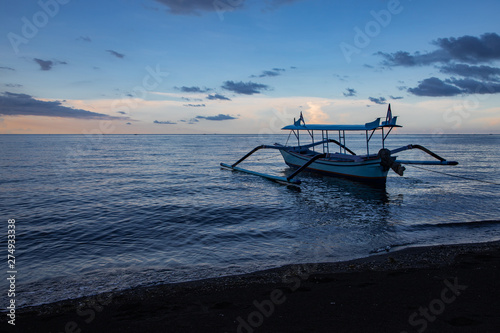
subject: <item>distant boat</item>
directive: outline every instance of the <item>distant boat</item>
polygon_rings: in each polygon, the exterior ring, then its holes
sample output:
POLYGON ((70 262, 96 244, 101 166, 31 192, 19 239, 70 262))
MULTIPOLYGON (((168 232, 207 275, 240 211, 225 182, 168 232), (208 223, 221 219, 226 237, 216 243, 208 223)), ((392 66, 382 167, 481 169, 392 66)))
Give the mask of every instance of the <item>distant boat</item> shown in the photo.
POLYGON ((380 117, 373 121, 362 125, 312 124, 306 124, 301 111, 298 121, 294 119, 294 124, 283 127, 282 130, 290 130, 290 135, 293 134, 297 140, 297 146, 288 146, 275 143, 274 145, 262 145, 255 148, 232 165, 221 163, 222 167, 264 177, 281 183, 297 185, 302 182, 295 177, 305 170, 315 172, 329 176, 345 177, 361 181, 385 184, 388 172, 392 170, 402 177, 405 167, 401 164, 452 165, 458 165, 457 161, 448 161, 422 146, 418 145, 409 145, 391 150, 385 148, 385 141, 394 127, 403 127, 396 124, 397 116, 392 117, 392 111, 389 103, 386 118, 382 122, 380 117), (257 172, 236 166, 259 149, 276 149, 280 151, 286 164, 296 169, 289 177, 281 177, 257 172), (366 154, 358 155, 346 146, 346 132, 365 131, 366 145, 366 154), (424 161, 398 160, 394 154, 408 149, 419 149, 433 157, 437 161, 424 161), (381 131, 381 149, 375 154, 370 154, 369 143, 376 131, 381 131), (304 145, 301 141, 300 132, 305 132, 312 142, 304 145), (314 136, 315 131, 321 133, 321 141, 315 141, 314 136), (333 144, 339 149, 335 153, 329 144, 333 144), (315 150, 316 145, 321 147, 320 151, 315 150), (338 141, 331 138, 336 137, 338 141))

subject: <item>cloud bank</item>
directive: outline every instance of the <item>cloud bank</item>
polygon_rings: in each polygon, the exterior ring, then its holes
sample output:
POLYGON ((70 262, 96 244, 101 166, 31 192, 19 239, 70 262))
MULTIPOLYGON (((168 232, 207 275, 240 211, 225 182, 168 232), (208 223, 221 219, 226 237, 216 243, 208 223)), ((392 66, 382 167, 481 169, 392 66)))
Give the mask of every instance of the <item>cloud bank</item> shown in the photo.
MULTIPOLYGON (((168 12, 175 15, 196 15, 198 16, 205 12, 228 12, 245 8, 246 0, 155 0, 159 3, 168 7, 168 12)), ((269 0, 264 2, 266 3, 265 9, 272 10, 284 5, 294 3, 302 0, 269 0)))
POLYGON ((269 86, 268 85, 251 82, 243 82, 225 81, 223 84, 222 88, 236 93, 239 94, 251 95, 260 93, 264 90, 268 90, 269 86))
POLYGON ((253 75, 249 76, 252 78, 259 77, 261 78, 266 77, 273 77, 281 75, 282 72, 286 71, 285 69, 281 68, 274 68, 271 70, 265 70, 259 75, 253 75))
POLYGON ((221 95, 216 93, 212 95, 209 94, 206 98, 206 99, 211 100, 224 100, 231 101, 231 99, 223 95, 221 95))
POLYGON ((386 102, 386 98, 382 97, 377 98, 373 97, 369 97, 369 100, 374 103, 377 104, 381 105, 386 104, 387 104, 386 102))
POLYGON ((231 120, 238 119, 238 118, 228 115, 220 114, 216 116, 197 116, 194 118, 199 119, 203 119, 213 121, 218 121, 231 120))
POLYGON ((346 92, 345 92, 342 94, 346 97, 352 97, 357 95, 357 93, 355 89, 351 88, 346 88, 346 92))
POLYGON ((189 107, 204 107, 207 105, 203 104, 185 104, 182 106, 189 107))
POLYGON ((152 123, 157 124, 165 124, 169 125, 176 124, 176 122, 166 121, 160 121, 156 120, 152 123))
MULTIPOLYGON (((212 0, 155 0, 163 5, 167 6, 169 9, 169 13, 176 15, 199 15, 203 12, 214 12, 221 8, 216 6, 216 2, 212 0)), ((227 7, 235 9, 243 5, 246 0, 238 1, 238 5, 241 1, 241 5, 237 6, 232 6, 227 3, 227 7)))
POLYGON ((40 69, 44 71, 47 71, 52 69, 52 67, 56 64, 67 64, 66 62, 62 61, 58 61, 44 60, 36 58, 33 58, 34 61, 40 65, 40 69))
POLYGON ((428 65, 436 63, 448 63, 454 61, 464 62, 470 64, 475 64, 483 62, 487 62, 500 59, 500 36, 495 33, 485 33, 479 37, 469 36, 464 36, 456 38, 441 38, 431 43, 439 48, 433 52, 423 53, 417 52, 413 54, 405 51, 400 51, 393 53, 388 53, 378 52, 377 54, 385 58, 383 64, 389 66, 407 66, 405 67, 428 65))
POLYGON ((125 57, 125 55, 113 50, 105 50, 108 52, 112 55, 118 58, 120 58, 120 59, 125 57))
POLYGON ((115 117, 90 111, 63 106, 60 101, 46 101, 38 100, 29 95, 7 92, 0 94, 0 115, 11 116, 26 116, 24 115, 33 116, 60 117, 65 118, 88 119, 124 120, 130 118, 126 117, 115 117))
POLYGON ((212 90, 213 89, 207 88, 203 88, 196 86, 186 87, 188 86, 183 86, 181 87, 174 87, 174 88, 183 92, 190 93, 204 93, 212 90))
POLYGON ((415 87, 406 89, 409 93, 419 96, 441 97, 468 94, 493 94, 500 93, 500 68, 491 66, 495 61, 500 61, 500 36, 495 33, 486 33, 478 37, 469 36, 441 38, 431 43, 437 46, 437 50, 425 53, 416 52, 412 54, 405 51, 398 51, 394 53, 388 53, 378 52, 377 54, 383 57, 382 65, 390 67, 402 66, 406 67, 427 66, 434 65, 444 74, 453 75, 445 79, 441 79, 435 76, 424 79, 415 87), (482 63, 487 63, 487 65, 478 65, 482 63))

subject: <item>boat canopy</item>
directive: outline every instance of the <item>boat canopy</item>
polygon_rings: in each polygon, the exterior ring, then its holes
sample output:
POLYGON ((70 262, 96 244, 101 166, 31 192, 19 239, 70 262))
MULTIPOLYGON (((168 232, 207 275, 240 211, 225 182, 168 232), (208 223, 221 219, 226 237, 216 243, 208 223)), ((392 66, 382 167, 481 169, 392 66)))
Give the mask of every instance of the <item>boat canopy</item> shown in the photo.
POLYGON ((337 131, 339 139, 337 143, 340 147, 340 154, 344 150, 344 155, 347 151, 345 140, 345 131, 364 131, 366 136, 367 155, 369 155, 369 143, 374 133, 380 128, 382 135, 382 148, 385 148, 385 140, 394 127, 403 127, 396 124, 397 116, 392 116, 391 108, 389 104, 385 121, 381 121, 381 118, 378 118, 374 121, 359 125, 329 124, 306 124, 301 111, 299 119, 294 119, 294 124, 283 127, 282 130, 290 130, 289 139, 292 132, 295 136, 299 147, 301 146, 300 141, 300 131, 307 131, 312 140, 312 144, 314 144, 314 131, 321 131, 323 146, 323 153, 330 153, 328 142, 331 142, 329 131, 337 131), (388 129, 386 133, 384 129, 388 129))
POLYGON ((397 115, 388 121, 384 121, 380 124, 380 118, 378 118, 372 122, 366 123, 363 125, 356 125, 334 124, 306 124, 302 121, 302 117, 297 121, 295 121, 293 125, 289 125, 282 128, 282 130, 303 130, 338 131, 364 131, 375 130, 379 128, 386 127, 401 127, 400 125, 396 125, 397 115))

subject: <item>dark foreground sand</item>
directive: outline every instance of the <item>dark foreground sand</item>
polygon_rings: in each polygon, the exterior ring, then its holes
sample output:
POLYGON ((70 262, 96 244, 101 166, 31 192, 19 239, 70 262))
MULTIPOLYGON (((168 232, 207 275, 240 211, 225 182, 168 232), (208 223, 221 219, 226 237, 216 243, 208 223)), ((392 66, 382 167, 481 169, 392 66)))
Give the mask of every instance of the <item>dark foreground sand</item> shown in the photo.
MULTIPOLYGON (((500 332, 500 242, 491 243, 414 248, 343 263, 294 265, 250 274, 129 290, 19 310, 16 317, 16 331, 21 332, 263 332, 494 332, 500 332)), ((2 313, 0 331, 12 328, 2 313)))

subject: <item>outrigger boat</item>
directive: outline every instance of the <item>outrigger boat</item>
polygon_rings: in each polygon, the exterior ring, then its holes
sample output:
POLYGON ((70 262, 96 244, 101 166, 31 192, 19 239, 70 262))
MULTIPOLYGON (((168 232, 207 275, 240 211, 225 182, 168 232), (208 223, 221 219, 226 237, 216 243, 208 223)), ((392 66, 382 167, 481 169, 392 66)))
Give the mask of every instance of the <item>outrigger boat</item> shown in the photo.
POLYGON ((302 182, 295 177, 305 170, 319 173, 330 176, 337 176, 351 178, 358 180, 385 184, 388 173, 390 169, 402 176, 405 170, 404 164, 445 165, 458 165, 457 161, 448 161, 422 146, 413 144, 390 150, 385 147, 385 141, 393 129, 402 126, 396 124, 397 116, 392 117, 391 109, 389 104, 385 121, 378 118, 374 121, 362 125, 312 124, 306 124, 301 111, 298 121, 294 119, 294 124, 283 127, 282 130, 290 130, 289 138, 292 133, 297 140, 297 146, 290 146, 278 144, 258 146, 231 165, 221 162, 222 167, 259 176, 286 184, 297 185, 302 182), (260 149, 272 149, 279 150, 283 157, 286 164, 296 169, 293 173, 286 177, 275 176, 241 168, 236 166, 260 149), (353 131, 365 131, 366 145, 366 154, 358 155, 346 146, 345 133, 353 131), (394 154, 410 149, 420 149, 437 160, 425 161, 399 160, 394 154), (382 147, 376 154, 370 154, 369 143, 376 131, 381 131, 382 147), (312 142, 308 144, 302 144, 300 138, 300 131, 307 132, 312 142), (321 132, 321 141, 314 141, 314 131, 321 132), (339 150, 334 153, 329 144, 335 144, 339 150), (337 133, 338 140, 332 139, 332 131, 337 133), (321 151, 316 151, 315 146, 322 146, 321 151))

